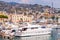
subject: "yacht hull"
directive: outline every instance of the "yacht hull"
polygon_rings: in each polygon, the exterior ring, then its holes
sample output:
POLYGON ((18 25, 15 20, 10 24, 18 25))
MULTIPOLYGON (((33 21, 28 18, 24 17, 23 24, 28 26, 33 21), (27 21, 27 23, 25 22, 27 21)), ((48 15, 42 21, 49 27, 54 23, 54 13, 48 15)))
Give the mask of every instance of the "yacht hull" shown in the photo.
POLYGON ((51 34, 51 30, 47 29, 49 30, 45 29, 41 29, 39 30, 29 30, 20 32, 16 32, 15 36, 31 36, 42 35, 46 35, 51 34))

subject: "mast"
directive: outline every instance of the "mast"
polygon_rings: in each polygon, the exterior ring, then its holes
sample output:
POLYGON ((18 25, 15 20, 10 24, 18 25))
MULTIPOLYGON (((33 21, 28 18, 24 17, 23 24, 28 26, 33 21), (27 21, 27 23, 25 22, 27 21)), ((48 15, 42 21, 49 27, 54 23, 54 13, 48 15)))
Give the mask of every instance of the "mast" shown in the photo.
MULTIPOLYGON (((16 8, 14 8, 15 18, 16 18, 17 13, 16 8)), ((15 22, 16 24, 16 21, 15 22)))
POLYGON ((17 12, 16 13, 16 8, 15 11, 15 16, 17 12))
MULTIPOLYGON (((52 13, 55 14, 53 5, 54 5, 53 1, 51 0, 52 2, 52 13)), ((56 15, 54 15, 55 19, 54 17, 55 24, 56 22, 56 15)))
POLYGON ((52 13, 54 13, 53 2, 54 1, 50 0, 52 1, 52 13))

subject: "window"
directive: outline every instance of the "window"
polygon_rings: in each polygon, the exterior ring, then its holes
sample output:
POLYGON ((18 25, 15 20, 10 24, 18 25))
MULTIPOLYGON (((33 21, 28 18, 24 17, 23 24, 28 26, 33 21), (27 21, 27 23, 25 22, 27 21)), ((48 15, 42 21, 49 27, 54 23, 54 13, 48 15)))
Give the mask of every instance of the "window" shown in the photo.
POLYGON ((38 27, 33 27, 30 29, 38 29, 38 27))
POLYGON ((47 28, 44 26, 42 27, 40 28, 47 28))
POLYGON ((28 29, 26 28, 22 28, 22 31, 26 31, 28 29))

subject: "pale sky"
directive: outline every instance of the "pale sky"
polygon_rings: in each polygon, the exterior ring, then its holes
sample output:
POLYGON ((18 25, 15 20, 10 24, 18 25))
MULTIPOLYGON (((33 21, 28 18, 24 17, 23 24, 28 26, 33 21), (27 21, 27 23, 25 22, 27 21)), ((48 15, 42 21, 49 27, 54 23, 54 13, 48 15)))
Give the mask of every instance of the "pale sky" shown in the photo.
POLYGON ((51 7, 53 1, 53 6, 56 8, 60 8, 60 0, 0 0, 1 1, 12 2, 22 3, 31 4, 39 4, 46 5, 50 5, 51 7))

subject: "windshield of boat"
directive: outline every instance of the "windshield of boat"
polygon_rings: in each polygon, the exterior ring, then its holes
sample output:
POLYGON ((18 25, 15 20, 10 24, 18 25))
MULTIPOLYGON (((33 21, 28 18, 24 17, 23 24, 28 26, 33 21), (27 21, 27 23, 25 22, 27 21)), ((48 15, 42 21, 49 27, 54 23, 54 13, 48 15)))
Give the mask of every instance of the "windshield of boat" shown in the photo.
POLYGON ((26 31, 28 29, 26 28, 22 28, 21 32, 22 31, 26 31))

